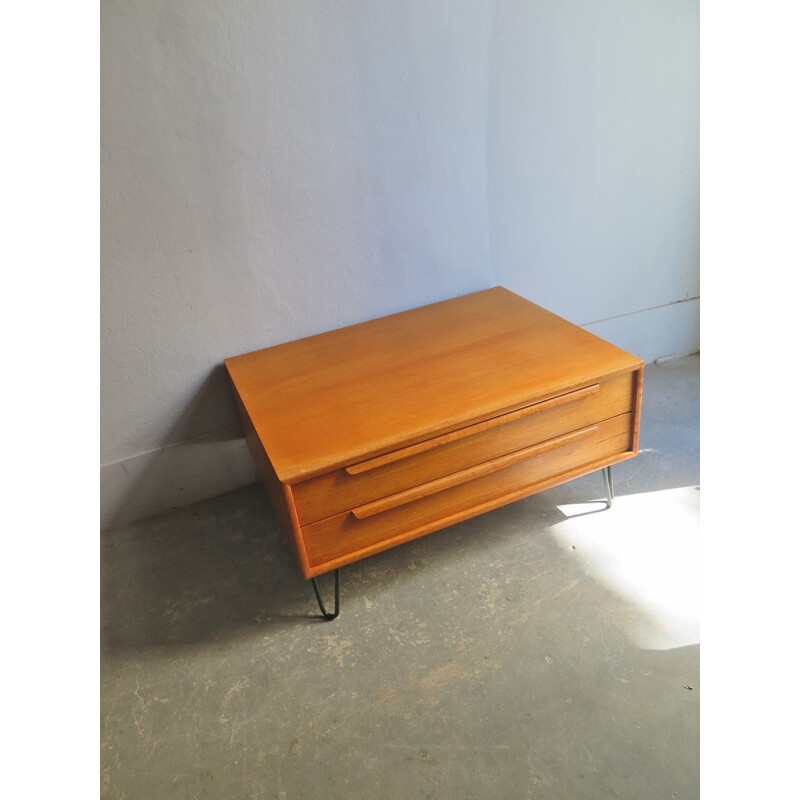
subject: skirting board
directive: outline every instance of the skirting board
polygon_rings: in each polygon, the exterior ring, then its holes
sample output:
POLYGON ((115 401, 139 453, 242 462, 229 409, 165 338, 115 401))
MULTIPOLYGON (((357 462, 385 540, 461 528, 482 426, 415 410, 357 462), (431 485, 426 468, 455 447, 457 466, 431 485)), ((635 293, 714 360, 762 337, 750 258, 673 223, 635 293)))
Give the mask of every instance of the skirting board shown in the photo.
POLYGON ((234 428, 223 432, 164 447, 109 464, 101 467, 100 486, 101 512, 101 530, 105 530, 184 506, 257 482, 258 475, 247 446, 238 429, 234 428))
MULTIPOLYGON (((234 428, 140 454, 101 467, 101 529, 105 530, 191 504, 257 482, 258 476, 248 449, 238 430, 234 428)), ((583 326, 588 330, 635 354, 648 363, 665 356, 699 351, 699 299, 693 299, 605 320, 583 326)))
POLYGON ((699 323, 700 305, 699 298, 693 298, 584 325, 585 329, 638 356, 648 364, 666 356, 695 353, 700 350, 700 327, 699 323))

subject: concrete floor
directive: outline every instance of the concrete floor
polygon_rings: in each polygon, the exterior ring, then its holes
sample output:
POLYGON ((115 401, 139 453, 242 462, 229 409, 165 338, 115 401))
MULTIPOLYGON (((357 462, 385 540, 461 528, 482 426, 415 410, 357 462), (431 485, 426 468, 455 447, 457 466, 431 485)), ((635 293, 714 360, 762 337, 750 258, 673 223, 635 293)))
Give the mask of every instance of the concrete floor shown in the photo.
MULTIPOLYGON (((259 485, 110 532, 102 538, 101 788, 103 798, 288 798, 346 799, 511 798, 695 798, 699 796, 699 639, 697 622, 699 467, 699 356, 646 367, 640 456, 613 468, 617 502, 604 511, 602 477, 598 472, 363 561, 342 570, 342 614, 335 622, 320 622, 311 584, 302 580, 259 485)), ((322 577, 323 594, 332 598, 332 579, 322 577)))

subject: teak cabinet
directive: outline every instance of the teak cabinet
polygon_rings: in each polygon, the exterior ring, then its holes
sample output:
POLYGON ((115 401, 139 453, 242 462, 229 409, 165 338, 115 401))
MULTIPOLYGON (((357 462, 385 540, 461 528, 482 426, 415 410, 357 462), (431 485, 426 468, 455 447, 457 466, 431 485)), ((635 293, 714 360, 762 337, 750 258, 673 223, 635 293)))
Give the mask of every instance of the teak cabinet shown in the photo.
POLYGON ((304 578, 312 578, 386 549, 550 487, 632 457, 637 454, 643 371, 642 360, 501 287, 494 288, 226 359, 245 436, 279 520, 288 535, 304 578))

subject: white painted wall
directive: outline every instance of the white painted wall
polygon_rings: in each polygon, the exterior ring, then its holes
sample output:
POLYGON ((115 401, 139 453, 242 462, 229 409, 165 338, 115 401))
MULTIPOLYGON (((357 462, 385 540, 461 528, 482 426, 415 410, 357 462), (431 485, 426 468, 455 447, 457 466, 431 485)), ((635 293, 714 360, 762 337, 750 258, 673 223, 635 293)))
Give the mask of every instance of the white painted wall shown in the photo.
POLYGON ((648 361, 673 352, 698 349, 699 239, 699 10, 697 0, 495 0, 490 65, 488 157, 492 262, 498 283, 603 336, 592 323, 633 313, 638 317, 602 329, 648 361), (681 301, 689 301, 687 308, 645 312, 681 301), (665 324, 660 337, 639 335, 665 324))
POLYGON ((102 103, 102 410, 101 497, 104 528, 231 489, 256 479, 241 438, 221 362, 223 357, 501 283, 605 336, 600 327, 647 359, 698 346, 688 303, 666 330, 645 309, 697 295, 697 2, 538 2, 382 0, 355 2, 232 0, 105 0, 101 7, 102 103))
POLYGON ((486 138, 489 8, 484 0, 334 2, 241 0, 105 0, 102 7, 102 460, 101 488, 104 526, 232 488, 255 477, 245 450, 233 444, 217 459, 221 441, 239 436, 229 389, 220 366, 223 357, 491 286, 486 183, 486 138))

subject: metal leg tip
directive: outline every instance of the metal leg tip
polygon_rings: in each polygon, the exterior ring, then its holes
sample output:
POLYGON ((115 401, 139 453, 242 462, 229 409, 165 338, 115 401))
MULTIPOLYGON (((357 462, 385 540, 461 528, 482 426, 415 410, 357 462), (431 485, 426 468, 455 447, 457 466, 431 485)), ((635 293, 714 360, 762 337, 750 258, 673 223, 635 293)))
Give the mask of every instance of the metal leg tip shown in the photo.
POLYGON ((611 466, 602 469, 607 499, 607 509, 612 507, 614 499, 613 482, 611 472, 611 466))
POLYGON ((320 610, 324 619, 330 621, 338 617, 340 610, 340 575, 338 567, 334 572, 335 595, 334 608, 333 612, 327 611, 323 603, 316 578, 311 578, 312 584, 320 610))

